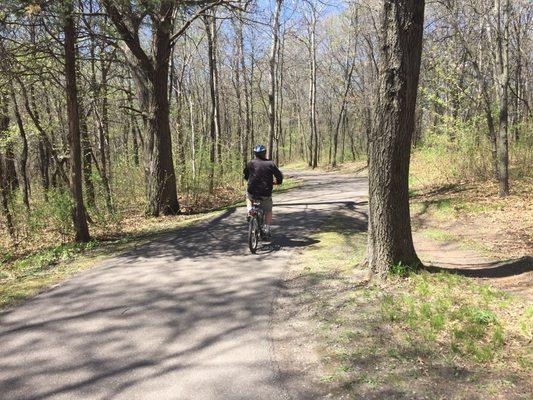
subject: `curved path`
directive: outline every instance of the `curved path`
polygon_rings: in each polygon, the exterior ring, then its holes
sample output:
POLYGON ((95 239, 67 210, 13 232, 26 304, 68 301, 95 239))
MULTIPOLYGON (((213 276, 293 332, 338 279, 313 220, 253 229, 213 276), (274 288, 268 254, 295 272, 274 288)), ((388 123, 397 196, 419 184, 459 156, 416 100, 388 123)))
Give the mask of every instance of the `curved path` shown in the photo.
POLYGON ((245 212, 243 208, 232 209, 213 220, 158 237, 153 242, 109 260, 105 264, 80 274, 61 285, 0 316, 0 399, 48 399, 195 399, 285 399, 289 397, 284 387, 285 376, 278 371, 269 337, 272 304, 282 272, 293 251, 313 243, 310 230, 319 228, 332 211, 341 207, 360 209, 356 202, 362 200, 367 193, 366 179, 341 175, 298 172, 305 182, 301 187, 275 197, 275 239, 271 245, 263 245, 255 256, 247 251, 245 212))

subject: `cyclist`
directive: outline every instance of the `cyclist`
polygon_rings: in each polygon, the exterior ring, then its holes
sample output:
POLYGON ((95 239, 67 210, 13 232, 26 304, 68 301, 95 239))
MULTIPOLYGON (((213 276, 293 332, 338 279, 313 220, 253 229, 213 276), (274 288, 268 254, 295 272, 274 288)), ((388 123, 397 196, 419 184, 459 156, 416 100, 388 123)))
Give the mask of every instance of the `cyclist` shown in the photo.
POLYGON ((252 160, 248 162, 244 170, 244 179, 248 181, 246 197, 248 211, 252 206, 252 199, 259 199, 265 212, 264 234, 269 238, 271 234, 272 214, 273 201, 272 203, 272 191, 275 177, 275 183, 281 185, 283 181, 283 175, 273 161, 266 159, 266 147, 261 144, 255 146, 253 151, 255 156, 252 160))

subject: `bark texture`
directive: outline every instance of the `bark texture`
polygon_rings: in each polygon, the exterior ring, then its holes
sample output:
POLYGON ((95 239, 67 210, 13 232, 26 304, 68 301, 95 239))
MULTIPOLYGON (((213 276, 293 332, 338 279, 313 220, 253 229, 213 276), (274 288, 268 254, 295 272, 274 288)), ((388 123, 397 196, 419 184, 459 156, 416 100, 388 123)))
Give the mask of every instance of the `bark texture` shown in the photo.
POLYGON ((82 180, 82 164, 81 155, 80 124, 78 104, 78 98, 76 82, 76 52, 75 48, 76 32, 74 18, 73 5, 69 1, 65 16, 64 27, 65 71, 68 125, 69 131, 68 131, 70 155, 70 189, 73 202, 73 208, 72 215, 75 232, 75 240, 78 242, 86 242, 90 240, 89 232, 83 199, 82 180))
POLYGON ((508 93, 509 81, 509 17, 510 7, 509 0, 504 0, 502 5, 502 0, 496 0, 494 4, 494 11, 496 22, 496 52, 497 76, 497 90, 499 107, 498 140, 498 144, 497 148, 498 158, 499 194, 502 198, 509 194, 509 175, 508 132, 509 128, 508 113, 509 97, 508 93))
POLYGON ((380 81, 376 116, 377 120, 370 136, 369 149, 369 212, 368 257, 369 266, 374 276, 382 278, 386 275, 392 265, 400 263, 416 268, 421 264, 413 245, 410 220, 408 186, 408 181, 411 141, 415 125, 415 109, 421 57, 424 11, 424 1, 408 0, 385 0, 382 18, 380 81))

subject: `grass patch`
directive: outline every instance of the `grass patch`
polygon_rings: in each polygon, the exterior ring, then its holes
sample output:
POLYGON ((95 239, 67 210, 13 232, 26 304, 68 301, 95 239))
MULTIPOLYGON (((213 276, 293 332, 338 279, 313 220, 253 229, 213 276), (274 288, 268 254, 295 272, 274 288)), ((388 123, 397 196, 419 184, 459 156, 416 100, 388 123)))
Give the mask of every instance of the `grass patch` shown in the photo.
POLYGON ((440 241, 452 241, 457 240, 457 237, 454 235, 439 229, 427 229, 423 231, 423 233, 428 238, 440 241))
POLYGON ((343 398, 387 398, 391 392, 398 398, 526 398, 532 388, 529 378, 532 366, 533 308, 523 300, 472 279, 446 273, 415 272, 406 266, 397 265, 385 286, 354 285, 354 276, 366 276, 366 271, 359 270, 357 266, 363 255, 366 242, 365 235, 353 228, 354 222, 349 217, 334 216, 322 232, 313 237, 319 241, 305 250, 294 263, 299 279, 306 285, 296 302, 301 307, 312 310, 314 331, 322 365, 322 381, 330 391, 343 398))
POLYGON ((432 346, 432 341, 442 349, 460 356, 464 360, 475 363, 485 363, 505 359, 512 363, 512 357, 507 358, 504 352, 504 346, 507 341, 513 340, 513 335, 510 330, 513 326, 507 326, 508 320, 504 320, 511 310, 511 303, 501 301, 509 298, 506 294, 470 280, 446 273, 431 274, 426 272, 412 274, 409 279, 402 283, 399 292, 393 291, 385 296, 381 304, 381 313, 384 321, 397 324, 397 328, 411 334, 414 346, 432 346))
POLYGON ((274 194, 278 194, 286 192, 297 187, 301 186, 303 182, 303 180, 295 178, 285 178, 282 185, 275 185, 273 189, 274 194))

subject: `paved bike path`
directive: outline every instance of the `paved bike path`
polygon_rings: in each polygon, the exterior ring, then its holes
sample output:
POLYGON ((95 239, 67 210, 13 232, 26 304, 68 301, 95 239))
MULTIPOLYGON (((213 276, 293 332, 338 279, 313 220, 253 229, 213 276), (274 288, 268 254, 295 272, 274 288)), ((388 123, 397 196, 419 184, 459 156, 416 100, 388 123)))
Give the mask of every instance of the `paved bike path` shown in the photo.
POLYGON ((283 269, 294 250, 312 244, 311 230, 318 229, 333 210, 343 207, 357 208, 356 204, 367 192, 366 179, 339 175, 298 172, 305 182, 301 187, 275 197, 274 242, 269 245, 261 244, 256 255, 251 255, 247 249, 245 212, 243 208, 229 210, 214 220, 158 237, 153 242, 109 260, 104 264, 77 276, 0 317, 0 399, 15 399, 181 399, 201 400, 208 399, 289 399, 283 383, 288 377, 278 371, 269 337, 272 305, 283 269))

